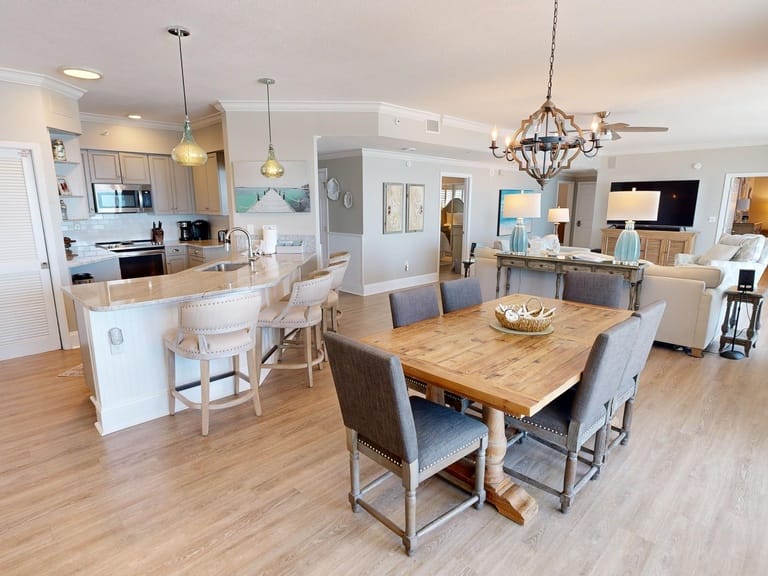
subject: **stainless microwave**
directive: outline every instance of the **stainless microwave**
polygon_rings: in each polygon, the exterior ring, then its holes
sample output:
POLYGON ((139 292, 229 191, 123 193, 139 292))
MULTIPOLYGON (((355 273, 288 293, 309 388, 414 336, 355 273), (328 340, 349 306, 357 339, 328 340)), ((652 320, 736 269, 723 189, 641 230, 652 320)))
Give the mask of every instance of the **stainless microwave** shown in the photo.
POLYGON ((149 185, 93 184, 94 207, 97 213, 132 213, 153 212, 151 188, 149 185))

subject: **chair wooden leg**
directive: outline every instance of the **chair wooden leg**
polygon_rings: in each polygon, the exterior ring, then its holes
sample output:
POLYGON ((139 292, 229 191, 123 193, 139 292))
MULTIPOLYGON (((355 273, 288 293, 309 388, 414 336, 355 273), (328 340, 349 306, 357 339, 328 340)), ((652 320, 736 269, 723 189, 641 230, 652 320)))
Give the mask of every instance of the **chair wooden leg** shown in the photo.
MULTIPOLYGON (((262 409, 259 392, 259 372, 256 347, 246 352, 248 367, 250 384, 255 414, 258 416, 262 416, 262 409)), ((235 379, 239 379, 237 375, 235 379)))
POLYGON ((478 500, 474 505, 475 509, 481 509, 483 506, 486 499, 486 494, 484 481, 485 479, 485 457, 488 439, 487 437, 481 440, 481 444, 476 453, 475 480, 475 486, 474 493, 478 496, 478 500))
POLYGON ((167 386, 169 413, 171 415, 175 415, 175 399, 173 392, 175 389, 175 353, 172 351, 166 348, 165 352, 166 356, 167 386))
POLYGON ((575 482, 578 452, 569 450, 567 454, 566 461, 562 494, 560 495, 561 503, 561 512, 567 513, 571 505, 574 495, 573 491, 575 482))
POLYGON ((201 360, 201 391, 200 389, 201 399, 202 427, 202 435, 207 437, 209 430, 209 419, 210 413, 209 409, 210 399, 210 364, 208 360, 201 360))
POLYGON ((312 327, 308 327, 303 329, 304 330, 305 348, 305 355, 307 366, 308 377, 309 387, 313 387, 313 377, 312 354, 312 327))
POLYGON ((347 440, 349 455, 350 477, 350 490, 349 499, 351 506, 353 512, 359 512, 360 508, 358 501, 360 493, 359 451, 357 445, 357 433, 347 429, 347 440))
POLYGON ((331 315, 331 331, 333 332, 337 332, 338 328, 338 310, 336 306, 333 306, 330 311, 331 315))
POLYGON ((408 486, 405 492, 405 529, 402 540, 406 550, 406 553, 410 556, 417 549, 418 539, 416 529, 416 490, 415 486, 408 486))
POLYGON ((628 443, 632 422, 634 402, 634 398, 631 398, 626 401, 624 408, 622 426, 622 431, 624 435, 620 443, 625 446, 628 443))

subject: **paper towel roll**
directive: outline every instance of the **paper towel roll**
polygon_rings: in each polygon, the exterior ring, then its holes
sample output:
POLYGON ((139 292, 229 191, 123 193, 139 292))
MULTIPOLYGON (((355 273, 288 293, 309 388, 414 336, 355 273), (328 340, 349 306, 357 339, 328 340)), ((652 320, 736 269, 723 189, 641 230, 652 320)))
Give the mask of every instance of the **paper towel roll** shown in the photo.
POLYGON ((262 243, 261 248, 262 254, 273 254, 276 252, 277 234, 276 226, 272 225, 264 225, 262 233, 262 243))

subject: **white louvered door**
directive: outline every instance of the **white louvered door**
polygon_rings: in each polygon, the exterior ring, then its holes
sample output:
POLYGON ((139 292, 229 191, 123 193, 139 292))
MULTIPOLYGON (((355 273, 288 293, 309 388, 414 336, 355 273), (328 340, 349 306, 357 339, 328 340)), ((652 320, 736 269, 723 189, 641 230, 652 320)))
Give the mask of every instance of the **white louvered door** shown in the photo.
POLYGON ((30 150, 0 148, 0 360, 53 350, 61 347, 46 248, 31 154, 30 150))

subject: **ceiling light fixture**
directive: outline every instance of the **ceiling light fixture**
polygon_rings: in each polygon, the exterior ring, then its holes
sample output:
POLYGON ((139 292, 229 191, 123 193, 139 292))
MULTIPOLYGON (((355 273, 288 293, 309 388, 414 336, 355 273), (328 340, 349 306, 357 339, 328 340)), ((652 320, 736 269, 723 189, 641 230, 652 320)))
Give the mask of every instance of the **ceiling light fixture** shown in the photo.
POLYGON ((272 142, 271 125, 271 114, 269 92, 269 86, 275 83, 275 80, 270 78, 260 78, 258 82, 266 85, 268 119, 269 139, 268 158, 261 167, 261 174, 268 178, 279 178, 283 176, 284 172, 284 168, 276 159, 272 142))
POLYGON ((90 80, 97 80, 102 78, 103 74, 95 69, 71 66, 61 66, 59 69, 61 73, 74 78, 90 80))
POLYGON ((495 128, 492 134, 490 148, 494 157, 516 162, 520 171, 524 171, 537 181, 543 190, 546 183, 563 169, 569 168, 573 159, 581 153, 588 157, 594 156, 601 147, 599 136, 592 132, 587 140, 582 130, 573 120, 573 115, 566 114, 552 102, 551 97, 558 11, 558 0, 555 0, 549 66, 549 78, 546 99, 539 109, 522 122, 520 127, 511 138, 507 138, 504 148, 498 153, 497 139, 498 134, 495 128))
POLYGON ((179 26, 174 26, 167 29, 168 32, 178 38, 182 85, 184 104, 185 120, 182 133, 182 137, 180 141, 173 149, 171 153, 172 159, 178 164, 182 166, 200 166, 205 164, 207 160, 207 154, 205 150, 197 144, 193 137, 188 112, 186 93, 181 39, 190 35, 188 30, 179 26))
POLYGON ((129 114, 126 116, 130 119, 134 120, 138 120, 142 118, 142 116, 138 114, 129 114))

